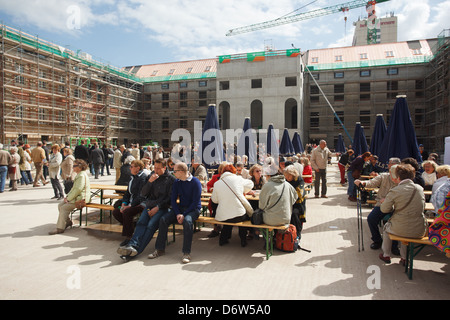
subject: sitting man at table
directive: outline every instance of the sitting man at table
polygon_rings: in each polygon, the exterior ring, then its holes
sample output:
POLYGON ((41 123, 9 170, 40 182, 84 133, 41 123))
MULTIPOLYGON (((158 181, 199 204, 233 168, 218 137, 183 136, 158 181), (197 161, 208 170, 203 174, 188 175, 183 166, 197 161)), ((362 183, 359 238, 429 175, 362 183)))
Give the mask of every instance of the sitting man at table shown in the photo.
POLYGON ((144 163, 140 160, 133 160, 130 166, 131 178, 122 200, 121 206, 113 210, 112 215, 123 225, 122 234, 126 239, 120 245, 124 245, 129 242, 133 234, 134 228, 133 221, 134 217, 142 212, 144 208, 144 203, 145 198, 141 195, 142 188, 147 180, 147 176, 144 172, 144 163))
MULTIPOLYGON (((383 214, 380 209, 381 200, 385 198, 388 193, 396 184, 392 181, 390 173, 391 170, 395 170, 396 165, 400 164, 400 158, 390 158, 388 164, 389 172, 385 172, 380 174, 372 179, 363 181, 358 179, 353 183, 357 186, 361 185, 367 188, 379 188, 379 189, 376 195, 376 204, 370 213, 367 218, 368 225, 371 232, 371 238, 373 242, 370 247, 370 248, 375 250, 381 248, 382 242, 382 237, 380 233, 378 225, 383 219, 387 214, 383 214)), ((394 245, 393 252, 398 253, 397 244, 395 241, 394 245)))
POLYGON ((125 245, 118 248, 117 253, 121 255, 121 258, 127 261, 131 258, 143 252, 155 233, 159 226, 159 221, 161 217, 169 212, 172 186, 175 180, 174 176, 170 174, 167 168, 166 160, 160 158, 155 160, 154 169, 146 183, 142 189, 141 194, 145 199, 145 207, 138 221, 133 235, 130 241, 125 245))
POLYGON ((194 222, 198 219, 201 208, 201 198, 202 186, 198 178, 189 173, 187 165, 181 162, 175 165, 174 170, 174 174, 176 179, 173 184, 171 198, 171 204, 172 210, 165 215, 161 217, 159 225, 159 230, 155 245, 155 251, 147 257, 153 259, 165 254, 165 248, 167 240, 167 235, 169 226, 176 222, 183 225, 183 230, 182 263, 189 263, 191 259, 190 255, 191 251, 192 240, 194 229, 194 222), (179 198, 179 203, 176 202, 179 198))

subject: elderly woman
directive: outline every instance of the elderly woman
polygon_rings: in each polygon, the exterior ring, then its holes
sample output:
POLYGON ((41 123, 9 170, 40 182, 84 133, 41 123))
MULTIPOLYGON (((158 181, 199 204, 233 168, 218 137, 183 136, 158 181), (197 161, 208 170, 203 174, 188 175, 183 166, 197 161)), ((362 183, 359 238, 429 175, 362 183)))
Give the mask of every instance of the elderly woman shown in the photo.
MULTIPOLYGON (((247 179, 243 179, 236 175, 236 169, 233 165, 229 164, 223 168, 223 172, 219 180, 215 183, 211 197, 211 201, 218 204, 215 219, 219 221, 234 222, 244 221, 248 219, 247 211, 250 215, 253 211, 251 206, 244 196, 247 192, 251 190, 253 186, 253 182, 247 179)), ((228 225, 224 225, 220 234, 219 241, 220 246, 227 244, 229 239, 231 238, 232 226, 228 225)), ((244 247, 247 245, 246 238, 247 230, 243 227, 239 227, 239 234, 241 241, 241 246, 244 247)))
MULTIPOLYGON (((389 234, 410 238, 422 238, 426 233, 428 229, 427 221, 423 213, 424 211, 425 199, 423 189, 420 185, 414 183, 413 180, 415 176, 415 170, 410 164, 401 164, 396 167, 395 172, 391 172, 391 178, 393 182, 399 184, 391 189, 382 202, 380 208, 383 213, 387 213, 394 211, 391 217, 384 227, 382 246, 383 253, 379 254, 380 259, 387 263, 391 263, 390 254, 391 246, 392 242, 389 237, 389 234)), ((401 263, 404 263, 406 258, 406 246, 402 244, 400 249, 401 259, 401 263)))
POLYGON ((295 188, 298 197, 292 208, 291 224, 293 224, 296 228, 297 234, 297 238, 300 240, 303 223, 306 222, 305 215, 306 211, 306 207, 305 200, 306 202, 305 193, 305 184, 301 176, 293 165, 290 165, 285 168, 283 173, 286 180, 291 186, 295 188))
POLYGON ((294 187, 287 183, 283 175, 278 173, 278 167, 272 157, 268 157, 265 161, 263 169, 263 173, 268 181, 264 185, 261 190, 259 197, 259 208, 264 210, 263 219, 264 223, 268 225, 289 225, 291 218, 293 205, 299 197, 294 187))
POLYGON ((20 160, 20 157, 18 153, 18 148, 16 147, 11 147, 10 152, 11 156, 11 160, 8 164, 8 174, 9 176, 11 189, 8 191, 17 191, 17 181, 20 180, 21 176, 19 164, 20 160))
POLYGON ((429 160, 425 160, 422 164, 424 171, 422 174, 422 179, 423 177, 425 185, 424 188, 426 190, 432 190, 433 184, 437 179, 436 168, 437 170, 437 164, 433 161, 429 160))
POLYGON ((75 160, 72 149, 68 148, 64 148, 63 151, 64 159, 61 164, 61 176, 63 180, 65 194, 69 193, 74 181, 76 174, 73 169, 73 165, 75 160))
POLYGON ((67 227, 71 226, 72 222, 69 217, 70 213, 76 208, 75 202, 84 199, 88 204, 90 201, 90 181, 85 169, 88 169, 88 165, 85 161, 80 159, 75 159, 73 167, 73 171, 77 174, 74 180, 74 184, 72 188, 65 198, 60 202, 58 206, 59 214, 57 222, 56 229, 48 233, 51 235, 63 233, 67 227))
POLYGON ((58 144, 52 146, 48 164, 50 180, 54 191, 54 196, 50 199, 55 199, 62 200, 64 197, 64 193, 61 185, 59 181, 60 177, 60 172, 62 160, 62 156, 60 152, 60 148, 58 144))

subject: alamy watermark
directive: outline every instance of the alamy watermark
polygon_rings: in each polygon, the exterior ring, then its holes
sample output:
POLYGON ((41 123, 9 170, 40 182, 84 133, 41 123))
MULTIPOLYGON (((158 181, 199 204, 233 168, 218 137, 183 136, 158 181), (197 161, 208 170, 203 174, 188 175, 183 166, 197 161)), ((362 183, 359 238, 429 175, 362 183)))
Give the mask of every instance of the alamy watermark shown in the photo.
POLYGON ((81 9, 79 6, 75 5, 71 5, 67 7, 66 12, 68 15, 66 22, 66 27, 70 30, 80 30, 81 28, 81 9))

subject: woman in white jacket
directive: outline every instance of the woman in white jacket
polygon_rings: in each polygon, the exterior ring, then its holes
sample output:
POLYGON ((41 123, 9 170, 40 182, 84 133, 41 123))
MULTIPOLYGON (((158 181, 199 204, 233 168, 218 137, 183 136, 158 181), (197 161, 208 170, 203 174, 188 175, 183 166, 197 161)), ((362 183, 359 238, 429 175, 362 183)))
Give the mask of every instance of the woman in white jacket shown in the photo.
MULTIPOLYGON (((252 181, 236 175, 236 168, 231 164, 224 167, 223 172, 219 180, 214 184, 214 188, 211 197, 211 201, 218 204, 215 219, 219 221, 236 222, 244 221, 248 219, 247 213, 251 214, 253 210, 250 204, 247 200, 244 195, 252 189, 253 185, 252 181)), ((231 237, 232 231, 232 226, 228 225, 224 225, 219 238, 219 245, 225 245, 231 237)), ((239 234, 241 241, 241 246, 244 247, 247 245, 246 238, 247 231, 245 227, 239 227, 239 234)))
POLYGON ((64 197, 64 193, 61 185, 59 181, 60 175, 60 167, 62 160, 62 156, 60 152, 60 148, 58 144, 52 145, 52 152, 49 156, 49 163, 48 161, 49 171, 50 181, 51 181, 55 196, 50 199, 55 199, 62 200, 64 197))

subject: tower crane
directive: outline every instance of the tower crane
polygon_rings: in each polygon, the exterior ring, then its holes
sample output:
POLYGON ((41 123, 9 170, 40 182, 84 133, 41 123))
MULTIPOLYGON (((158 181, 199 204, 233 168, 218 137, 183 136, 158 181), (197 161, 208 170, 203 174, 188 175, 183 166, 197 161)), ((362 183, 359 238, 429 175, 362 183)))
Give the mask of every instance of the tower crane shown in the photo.
POLYGON ((255 31, 274 27, 282 25, 296 22, 323 16, 335 13, 348 11, 352 9, 377 3, 386 2, 390 0, 374 0, 370 1, 366 0, 356 0, 336 5, 318 9, 307 12, 297 14, 293 15, 285 16, 272 20, 260 23, 253 24, 248 26, 241 27, 229 30, 226 34, 226 36, 232 36, 236 35, 255 31))

